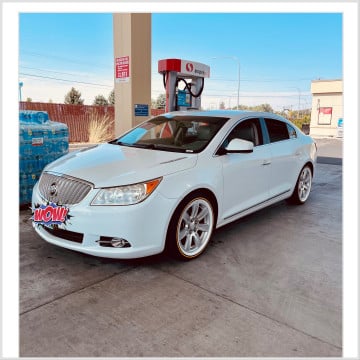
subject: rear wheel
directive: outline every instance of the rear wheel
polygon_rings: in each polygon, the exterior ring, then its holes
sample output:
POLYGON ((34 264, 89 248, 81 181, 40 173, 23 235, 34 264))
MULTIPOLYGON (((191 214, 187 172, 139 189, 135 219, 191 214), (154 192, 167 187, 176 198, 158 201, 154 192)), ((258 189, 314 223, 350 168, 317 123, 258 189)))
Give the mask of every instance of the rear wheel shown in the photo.
POLYGON ((292 195, 289 200, 291 203, 298 204, 304 204, 308 198, 310 194, 312 183, 312 171, 309 165, 305 165, 301 171, 299 176, 294 190, 292 195))
POLYGON ((210 240, 214 226, 215 220, 213 205, 207 198, 194 196, 184 200, 179 206, 175 212, 172 219, 168 230, 167 245, 168 249, 173 256, 183 259, 192 259, 197 257, 204 251, 210 240))

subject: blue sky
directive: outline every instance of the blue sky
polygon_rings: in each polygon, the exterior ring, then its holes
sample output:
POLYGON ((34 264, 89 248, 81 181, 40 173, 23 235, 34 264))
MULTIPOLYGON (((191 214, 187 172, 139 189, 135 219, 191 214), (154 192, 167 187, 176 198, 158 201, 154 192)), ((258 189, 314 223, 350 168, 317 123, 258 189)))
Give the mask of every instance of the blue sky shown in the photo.
MULTIPOLYGON (((253 105, 266 102, 278 109, 289 107, 297 108, 300 100, 300 108, 309 108, 311 104, 310 88, 311 80, 342 78, 342 13, 153 13, 152 18, 152 97, 156 98, 163 90, 161 77, 157 72, 157 61, 164 58, 179 58, 201 62, 211 66, 211 78, 206 80, 203 96, 203 106, 215 109, 222 101, 232 106, 236 105, 238 78, 238 68, 240 62, 240 104, 253 105)), ((113 86, 113 43, 112 14, 22 13, 19 18, 20 36, 19 79, 23 82, 22 99, 29 97, 36 101, 46 101, 63 102, 64 94, 73 86, 80 90, 86 103, 90 104, 98 93, 107 97, 113 86)))

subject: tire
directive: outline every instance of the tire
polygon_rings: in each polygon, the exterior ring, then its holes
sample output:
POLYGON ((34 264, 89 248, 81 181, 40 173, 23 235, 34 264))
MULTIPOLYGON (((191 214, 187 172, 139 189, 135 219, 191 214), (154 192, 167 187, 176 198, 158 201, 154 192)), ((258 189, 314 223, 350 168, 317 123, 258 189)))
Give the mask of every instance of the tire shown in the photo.
POLYGON ((214 228, 215 218, 214 208, 210 200, 205 197, 197 196, 194 194, 184 199, 177 208, 172 218, 168 229, 166 246, 169 254, 177 259, 188 260, 193 259, 201 255, 206 248, 210 240, 214 228))
POLYGON ((290 203, 300 205, 304 204, 307 200, 310 194, 312 183, 312 171, 309 165, 305 165, 302 169, 299 175, 296 185, 292 194, 289 200, 290 203))

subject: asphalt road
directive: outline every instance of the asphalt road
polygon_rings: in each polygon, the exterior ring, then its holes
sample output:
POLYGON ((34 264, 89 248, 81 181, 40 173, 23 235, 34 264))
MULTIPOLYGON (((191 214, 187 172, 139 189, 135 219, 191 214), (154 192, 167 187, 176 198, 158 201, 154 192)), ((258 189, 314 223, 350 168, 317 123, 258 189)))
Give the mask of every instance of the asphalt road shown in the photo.
POLYGON ((202 356, 207 357, 223 356, 232 357, 270 356, 275 357, 342 356, 342 165, 318 164, 311 196, 304 206, 292 206, 282 202, 244 218, 216 231, 206 252, 198 259, 188 262, 175 261, 162 255, 131 261, 100 259, 53 246, 40 239, 31 228, 30 211, 20 210, 20 357, 111 357, 153 356, 158 357, 202 356))
POLYGON ((317 145, 317 153, 318 157, 317 162, 320 163, 342 165, 343 151, 343 138, 316 138, 315 141, 317 145))

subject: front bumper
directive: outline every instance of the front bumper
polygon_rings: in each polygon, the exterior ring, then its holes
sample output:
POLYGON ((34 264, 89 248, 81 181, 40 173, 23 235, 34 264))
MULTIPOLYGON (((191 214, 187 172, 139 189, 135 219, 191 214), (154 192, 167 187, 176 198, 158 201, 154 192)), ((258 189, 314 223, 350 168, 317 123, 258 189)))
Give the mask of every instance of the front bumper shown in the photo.
MULTIPOLYGON (((81 243, 61 238, 50 233, 42 226, 33 222, 34 229, 43 239, 52 244, 65 248, 100 257, 125 259, 136 258, 153 255, 162 252, 165 246, 166 234, 175 201, 174 199, 167 199, 156 190, 148 199, 139 204, 127 206, 89 206, 98 190, 94 189, 78 204, 69 206, 70 219, 64 224, 58 225, 62 230, 83 234, 81 243), (99 242, 101 236, 113 238, 122 238, 128 241, 131 246, 122 248, 108 247, 101 246, 99 242)), ((37 204, 46 204, 38 189, 38 183, 33 190, 32 204, 33 210, 37 204)))

